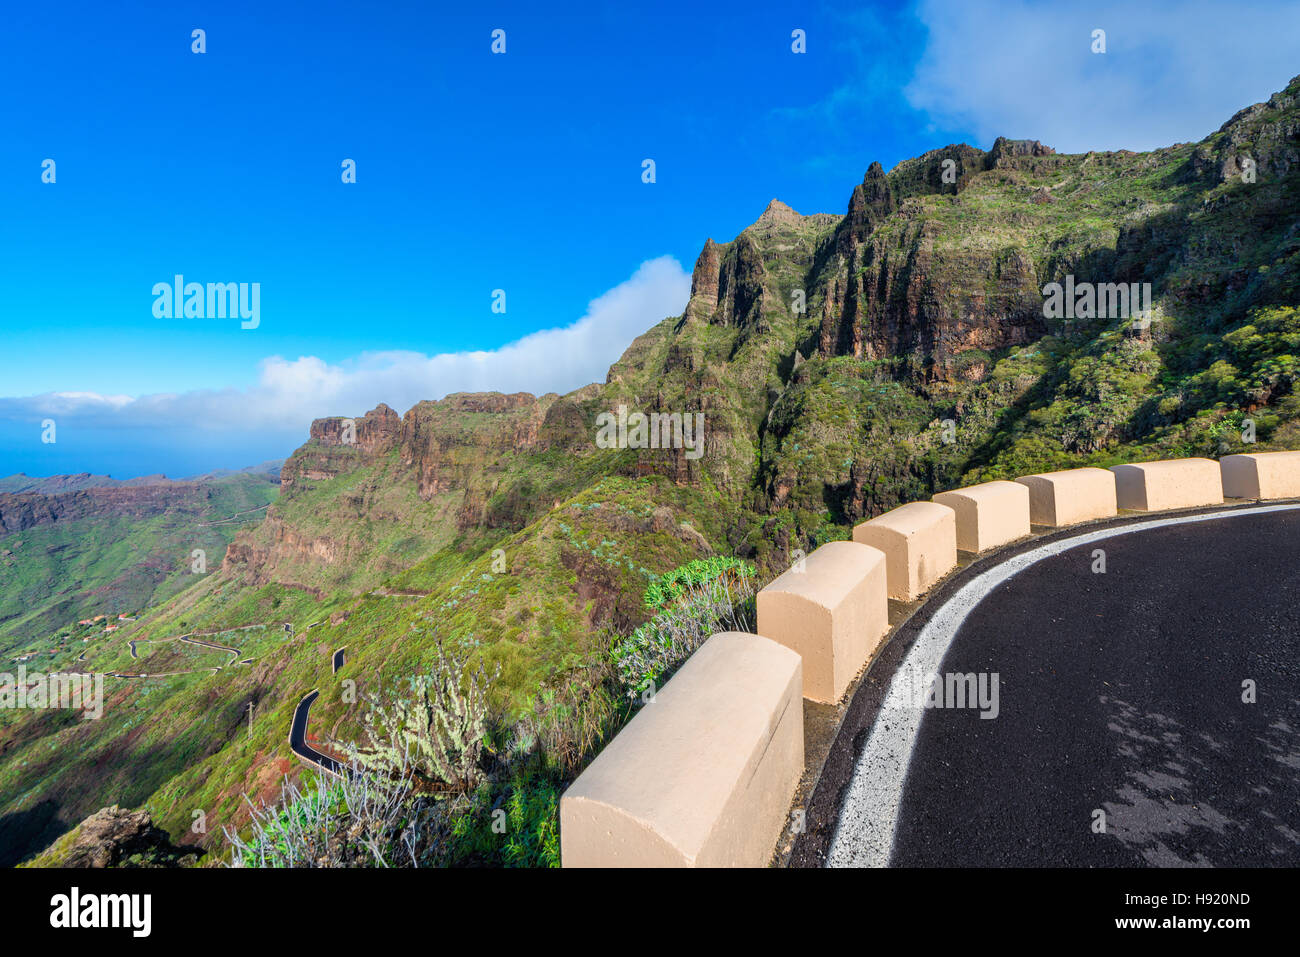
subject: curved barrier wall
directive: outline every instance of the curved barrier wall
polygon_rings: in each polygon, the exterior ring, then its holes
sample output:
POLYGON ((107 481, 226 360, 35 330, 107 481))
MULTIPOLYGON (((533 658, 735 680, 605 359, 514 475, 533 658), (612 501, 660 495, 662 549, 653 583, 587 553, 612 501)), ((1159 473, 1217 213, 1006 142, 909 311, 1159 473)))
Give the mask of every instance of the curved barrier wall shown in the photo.
POLYGON ((1028 486, 1018 482, 995 481, 937 494, 931 500, 953 509, 956 517, 956 543, 959 550, 975 553, 991 549, 1029 535, 1031 530, 1030 493, 1028 486))
POLYGON ((853 533, 853 541, 880 549, 886 556, 888 597, 904 601, 915 600, 957 564, 956 514, 952 507, 934 502, 914 502, 894 509, 855 527, 853 533))
POLYGON ((1118 510, 1115 474, 1107 470, 1089 467, 1024 476, 1015 480, 1029 488, 1032 524, 1056 528, 1115 516, 1118 510))
POLYGON ((567 790, 561 800, 561 855, 564 866, 763 866, 783 829, 793 792, 803 771, 802 663, 798 654, 770 640, 749 634, 723 633, 708 639, 567 790))
POLYGON ((1042 473, 935 494, 933 502, 909 503, 855 527, 852 542, 828 542, 758 593, 758 635, 728 633, 712 636, 582 773, 561 799, 561 853, 563 866, 764 866, 787 824, 790 803, 804 769, 803 696, 818 702, 838 702, 888 634, 888 599, 916 600, 957 565, 957 551, 981 553, 1029 535, 1032 525, 1054 528, 1115 516, 1119 509, 1153 511, 1221 504, 1226 498, 1262 500, 1300 497, 1300 451, 1225 456, 1222 461, 1194 458, 1042 473))
POLYGON ((1225 456, 1220 462, 1224 495, 1232 498, 1265 499, 1300 497, 1300 452, 1275 452, 1225 456))
POLYGON ((831 542, 813 552, 759 592, 757 602, 757 632, 795 651, 803 660, 803 697, 829 703, 838 701, 889 630, 886 555, 881 550, 853 542, 831 542))

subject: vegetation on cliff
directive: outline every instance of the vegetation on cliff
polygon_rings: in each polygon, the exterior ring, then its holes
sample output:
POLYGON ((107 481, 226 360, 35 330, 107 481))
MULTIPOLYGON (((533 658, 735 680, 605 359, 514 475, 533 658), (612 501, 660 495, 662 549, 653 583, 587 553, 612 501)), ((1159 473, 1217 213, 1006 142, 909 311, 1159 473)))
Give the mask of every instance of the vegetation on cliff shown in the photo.
MULTIPOLYGON (((196 839, 218 847, 222 828, 249 828, 250 806, 277 805, 284 777, 300 773, 284 743, 293 708, 306 691, 322 689, 310 716, 315 744, 363 741, 366 691, 391 693, 449 651, 469 674, 487 673, 481 781, 458 785, 455 813, 439 819, 447 863, 553 863, 557 797, 583 764, 706 631, 744 614, 745 593, 821 543, 850 536, 852 523, 948 487, 1043 470, 1177 456, 1300 447, 1300 399, 1294 389, 1300 346, 1300 78, 1268 102, 1244 110, 1205 140, 1150 152, 1063 155, 1031 140, 948 146, 884 171, 875 163, 850 195, 846 215, 802 215, 776 201, 732 242, 704 244, 686 311, 643 333, 598 383, 565 395, 455 395, 397 414, 383 405, 359 420, 323 419, 284 467, 282 492, 261 524, 236 536, 219 571, 154 608, 125 632, 143 640, 268 623, 223 637, 254 662, 176 678, 114 684, 104 721, 78 724, 43 714, 2 730, 1 806, 21 814, 48 794, 65 826, 108 801, 144 805, 178 839, 201 809, 212 826, 196 839), (705 413, 704 455, 693 459, 680 448, 600 448, 594 441, 596 416, 623 406, 646 413, 705 413), (1151 285, 1150 323, 1125 315, 1049 319, 1043 287, 1065 282, 1151 285), (720 603, 710 589, 732 582, 725 573, 695 583, 704 598, 663 586, 695 576, 701 560, 744 571, 745 588, 720 603), (345 645, 348 663, 334 675, 329 657, 345 645), (665 620, 686 607, 688 622, 665 620)), ((264 843, 283 831, 282 806, 257 820, 264 843)), ((314 813, 336 810, 342 797, 325 788, 314 813)), ((122 649, 92 666, 125 665, 122 649)))

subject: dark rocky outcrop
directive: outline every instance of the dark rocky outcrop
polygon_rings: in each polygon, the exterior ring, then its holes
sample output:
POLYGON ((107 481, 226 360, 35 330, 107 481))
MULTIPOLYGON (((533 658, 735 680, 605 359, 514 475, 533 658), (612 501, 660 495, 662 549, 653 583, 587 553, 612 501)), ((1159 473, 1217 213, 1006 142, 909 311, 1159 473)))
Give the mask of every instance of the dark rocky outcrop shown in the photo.
POLYGON ((144 810, 130 811, 114 805, 102 809, 84 820, 31 862, 31 866, 75 868, 136 868, 193 866, 204 852, 199 848, 174 845, 166 831, 154 825, 149 813, 144 810))

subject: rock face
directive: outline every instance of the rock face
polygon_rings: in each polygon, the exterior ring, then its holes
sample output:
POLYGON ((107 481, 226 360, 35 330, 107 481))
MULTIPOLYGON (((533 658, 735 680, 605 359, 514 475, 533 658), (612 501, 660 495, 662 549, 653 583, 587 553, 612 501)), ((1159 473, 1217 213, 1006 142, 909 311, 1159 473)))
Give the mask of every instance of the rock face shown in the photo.
POLYGON ((774 197, 759 218, 751 228, 760 231, 768 230, 772 227, 783 226, 794 226, 799 224, 802 218, 800 214, 791 207, 774 197))
POLYGON ((281 472, 281 486, 290 487, 303 480, 320 481, 336 477, 357 467, 362 462, 375 460, 398 446, 401 438, 401 419, 395 411, 382 403, 360 418, 331 417, 314 420, 310 428, 309 442, 285 462, 281 472))
POLYGON ((1056 150, 1042 144, 1036 140, 1010 140, 1004 137, 998 137, 988 157, 987 167, 992 169, 1010 165, 1014 159, 1021 157, 1040 157, 1053 155, 1056 150))
POLYGON ((124 486, 96 488, 57 494, 24 493, 16 494, 0 494, 0 533, 10 534, 38 526, 63 521, 70 521, 103 513, 139 518, 175 511, 197 511, 211 496, 211 490, 198 483, 166 482, 136 487, 124 486))
MULTIPOLYGON (((723 249, 709 240, 697 261, 693 275, 692 296, 686 312, 687 318, 724 326, 747 327, 753 325, 763 298, 766 271, 757 241, 748 230, 723 249)), ((779 220, 772 219, 765 225, 772 225, 779 220)))
POLYGON ((869 167, 861 184, 855 187, 849 199, 848 210, 838 247, 842 253, 849 254, 856 239, 870 232, 885 218, 895 211, 896 203, 894 192, 888 187, 884 170, 879 162, 873 162, 869 167))
POLYGON ((354 445, 367 455, 379 455, 396 446, 401 436, 401 419, 395 411, 381 402, 376 408, 368 412, 360 420, 351 420, 339 417, 314 420, 311 427, 310 438, 325 446, 354 445))
POLYGON ((1193 169, 1197 177, 1219 183, 1242 180, 1243 174, 1254 177, 1254 181, 1282 179, 1300 167, 1300 120, 1295 119, 1294 110, 1299 95, 1294 80, 1288 88, 1275 94, 1265 103, 1259 103, 1238 112, 1212 136, 1198 145, 1193 155, 1193 169))
MULTIPOLYGON (((1294 301, 1266 243, 1249 263, 1241 258, 1241 222, 1262 225, 1277 248, 1291 248, 1295 219, 1293 179, 1300 167, 1299 82, 1285 91, 1240 113, 1203 142, 1140 154, 1121 152, 1063 155, 1037 140, 998 138, 988 150, 954 143, 885 169, 873 162, 849 193, 844 214, 802 214, 776 198, 729 243, 707 239, 696 261, 685 311, 639 336, 601 382, 563 396, 459 395, 417 404, 402 417, 383 405, 356 421, 355 442, 348 442, 345 419, 321 419, 283 470, 284 494, 257 536, 242 536, 230 550, 229 564, 260 568, 253 580, 301 581, 292 565, 344 564, 364 546, 322 527, 327 516, 285 518, 296 497, 347 473, 358 480, 329 504, 340 530, 350 516, 399 524, 437 514, 426 540, 463 538, 494 530, 519 531, 598 476, 655 477, 715 495, 735 520, 725 534, 738 555, 756 541, 785 541, 791 530, 761 524, 781 510, 802 509, 804 525, 862 519, 981 467, 1016 439, 1004 426, 1035 432, 1041 423, 1025 419, 1030 387, 1075 389, 1046 446, 1068 455, 1101 451, 1163 415, 1150 406, 1143 423, 1132 419, 1156 357, 1142 342, 1126 343, 1114 370, 1108 356, 1077 354, 1106 329, 1064 330, 1045 319, 1043 286, 1070 275, 1089 283, 1153 282, 1158 296, 1194 312, 1231 299, 1240 312, 1252 304, 1294 301), (707 422, 697 456, 679 447, 612 450, 594 465, 596 416, 622 407, 646 414, 703 414, 707 422), (965 446, 942 452, 935 423, 961 420, 965 446), (1272 184, 1248 195, 1226 191, 1251 165, 1272 184), (1052 332, 1052 356, 1032 351, 1023 363, 1007 361, 1052 332), (1134 392, 1130 405, 1114 402, 1116 383, 1134 392), (392 502, 413 491, 422 509, 392 502)), ((1167 396, 1166 409, 1180 406, 1183 396, 1167 396)))
POLYGON ((238 574, 248 585, 258 586, 273 582, 308 592, 319 598, 323 593, 318 586, 300 581, 290 569, 306 564, 327 566, 337 564, 347 552, 342 544, 328 536, 313 536, 302 533, 284 521, 270 508, 260 530, 258 543, 239 536, 228 546, 222 565, 223 572, 238 574), (269 545, 260 544, 269 539, 269 545))
MULTIPOLYGON (((438 402, 420 402, 407 413, 401 429, 401 462, 414 469, 419 495, 426 500, 443 492, 475 486, 475 473, 496 456, 509 451, 531 452, 539 449, 539 436, 549 408, 556 396, 536 397, 527 393, 506 394, 487 393, 483 394, 453 394, 438 402)), ((481 513, 483 501, 466 504, 469 513, 481 513)))
POLYGON ((102 809, 83 821, 78 827, 55 843, 34 862, 38 866, 75 868, 168 867, 193 865, 204 851, 198 848, 175 846, 166 832, 154 825, 148 812, 144 810, 132 811, 114 805, 102 809))
MULTIPOLYGON (((770 328, 769 316, 790 308, 772 288, 781 284, 769 267, 796 245, 791 236, 830 223, 836 227, 815 251, 802 284, 807 303, 822 317, 814 349, 823 356, 849 355, 867 360, 910 355, 921 380, 954 380, 969 375, 952 361, 957 354, 974 349, 989 351, 1030 342, 1045 332, 1036 266, 1028 249, 943 248, 939 227, 922 216, 916 198, 945 194, 957 196, 977 174, 997 170, 1010 174, 1051 162, 1056 152, 1038 141, 998 139, 989 153, 962 144, 950 146, 904 162, 887 175, 880 163, 872 163, 849 197, 847 212, 843 218, 803 215, 774 199, 756 222, 728 245, 707 241, 696 263, 685 319, 740 329, 743 335, 770 328)), ((1041 189, 1028 201, 1052 203, 1050 191, 1041 189)))
POLYGON ((706 242, 693 270, 691 292, 686 311, 686 317, 706 321, 712 316, 717 307, 722 248, 710 238, 706 242))
MULTIPOLYGON (((944 248, 938 226, 905 212, 907 199, 899 199, 876 163, 850 197, 849 211, 835 236, 836 255, 809 278, 821 298, 817 352, 824 356, 849 355, 867 360, 910 355, 922 380, 955 379, 954 356, 973 348, 987 351, 1030 342, 1043 334, 1042 301, 1034 262, 1027 249, 944 248), (878 228, 891 215, 896 223, 889 231, 878 228)), ((1046 155, 1037 143, 1024 155, 1046 155)))

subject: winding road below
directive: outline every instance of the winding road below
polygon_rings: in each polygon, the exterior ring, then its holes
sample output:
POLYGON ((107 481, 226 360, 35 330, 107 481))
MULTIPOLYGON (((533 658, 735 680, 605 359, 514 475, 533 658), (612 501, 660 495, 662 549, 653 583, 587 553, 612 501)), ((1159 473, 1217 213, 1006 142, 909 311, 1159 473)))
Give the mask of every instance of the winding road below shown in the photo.
POLYGON ((1300 505, 1288 504, 1125 520, 1048 535, 973 564, 948 581, 898 630, 861 683, 848 708, 808 809, 809 828, 796 844, 791 861, 794 866, 1300 866, 1300 505), (932 674, 944 676, 944 692, 920 708, 932 674), (980 687, 986 695, 962 702, 953 691, 980 687))
MULTIPOLYGON (((307 761, 318 766, 331 773, 341 774, 345 766, 336 760, 310 747, 306 742, 306 734, 310 708, 319 695, 319 689, 314 689, 301 699, 294 712, 289 737, 289 745, 294 754, 307 761)), ((339 648, 332 656, 332 673, 337 673, 344 663, 344 648, 339 648)))
MULTIPOLYGON (((102 673, 105 677, 124 678, 155 678, 181 676, 206 672, 218 673, 225 667, 233 663, 252 664, 255 658, 238 659, 241 653, 238 649, 199 639, 203 637, 266 628, 266 623, 256 624, 208 632, 189 633, 157 639, 127 639, 131 659, 140 659, 137 649, 137 643, 160 644, 176 641, 192 644, 231 654, 231 660, 224 665, 195 669, 187 671, 165 672, 150 674, 136 674, 111 671, 102 673)), ((83 652, 75 661, 80 663, 85 660, 87 652, 83 652)), ((81 674, 89 674, 86 672, 77 672, 81 674)))

